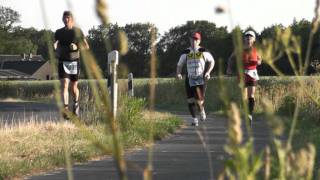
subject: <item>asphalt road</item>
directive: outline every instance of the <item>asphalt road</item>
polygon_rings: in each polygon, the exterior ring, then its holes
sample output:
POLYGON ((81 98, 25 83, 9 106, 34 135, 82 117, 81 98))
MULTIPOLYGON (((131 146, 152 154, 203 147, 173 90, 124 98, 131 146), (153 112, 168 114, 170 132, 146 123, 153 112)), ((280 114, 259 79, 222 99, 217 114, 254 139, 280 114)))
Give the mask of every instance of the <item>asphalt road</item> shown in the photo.
POLYGON ((29 122, 46 121, 58 121, 59 119, 58 108, 55 104, 50 104, 31 102, 1 102, 0 100, 0 127, 6 125, 13 125, 21 123, 29 122))
MULTIPOLYGON (((154 180, 201 180, 216 179, 219 174, 223 169, 225 161, 228 157, 224 149, 224 147, 227 141, 226 118, 219 116, 211 116, 197 128, 189 126, 191 119, 186 115, 178 115, 185 119, 187 126, 169 137, 156 143, 153 150, 152 162, 153 168, 152 174, 154 180)), ((75 165, 72 170, 74 179, 79 180, 101 180, 99 179, 115 180, 119 179, 114 161, 111 157, 106 157, 105 159, 97 161, 92 161, 86 164, 80 165, 75 165)), ((148 160, 148 152, 145 148, 131 153, 127 153, 125 159, 131 164, 128 168, 128 179, 138 180, 143 179, 143 169, 147 166, 148 160)), ((254 122, 255 150, 260 151, 268 143, 270 138, 263 122, 261 120, 254 122)), ((54 180, 67 179, 67 171, 64 169, 36 176, 25 178, 35 180, 54 180)))

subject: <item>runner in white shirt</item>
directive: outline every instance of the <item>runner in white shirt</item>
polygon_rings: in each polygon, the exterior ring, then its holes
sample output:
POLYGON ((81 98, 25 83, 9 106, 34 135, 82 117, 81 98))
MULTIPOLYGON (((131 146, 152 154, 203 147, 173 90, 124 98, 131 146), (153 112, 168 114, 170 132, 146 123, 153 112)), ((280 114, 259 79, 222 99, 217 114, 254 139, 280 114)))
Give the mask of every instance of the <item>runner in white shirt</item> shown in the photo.
POLYGON ((201 39, 201 35, 198 31, 192 34, 190 39, 191 47, 185 50, 181 56, 177 65, 177 78, 182 79, 181 71, 185 63, 187 67, 187 74, 185 80, 185 84, 188 101, 188 106, 190 113, 193 118, 192 126, 198 126, 198 119, 196 116, 196 104, 200 112, 200 120, 204 121, 206 119, 206 115, 204 105, 204 100, 206 85, 206 80, 210 80, 210 74, 213 68, 215 63, 214 59, 210 53, 206 51, 203 47, 200 46, 201 39))

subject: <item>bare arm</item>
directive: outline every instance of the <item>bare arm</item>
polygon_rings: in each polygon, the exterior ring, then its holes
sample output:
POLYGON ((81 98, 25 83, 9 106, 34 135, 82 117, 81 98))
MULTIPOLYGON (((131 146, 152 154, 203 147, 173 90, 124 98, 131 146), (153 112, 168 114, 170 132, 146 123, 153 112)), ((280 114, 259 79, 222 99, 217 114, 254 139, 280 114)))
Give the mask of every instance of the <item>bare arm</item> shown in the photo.
POLYGON ((60 40, 56 40, 54 43, 54 50, 57 50, 59 41, 60 40))
POLYGON ((181 74, 182 70, 182 66, 178 65, 177 66, 176 74, 181 74))
POLYGON ((259 54, 258 57, 257 65, 261 65, 262 61, 261 56, 259 54))
POLYGON ((84 49, 87 50, 89 49, 89 45, 86 39, 83 39, 84 45, 84 49))
POLYGON ((215 63, 215 61, 213 61, 209 63, 209 66, 207 72, 208 73, 210 74, 214 67, 215 63))
POLYGON ((176 77, 178 79, 182 79, 182 75, 181 74, 182 70, 182 66, 178 65, 177 64, 176 77))
POLYGON ((181 76, 183 66, 184 66, 186 59, 185 55, 181 55, 177 64, 176 73, 176 78, 178 79, 182 79, 182 74, 181 76))

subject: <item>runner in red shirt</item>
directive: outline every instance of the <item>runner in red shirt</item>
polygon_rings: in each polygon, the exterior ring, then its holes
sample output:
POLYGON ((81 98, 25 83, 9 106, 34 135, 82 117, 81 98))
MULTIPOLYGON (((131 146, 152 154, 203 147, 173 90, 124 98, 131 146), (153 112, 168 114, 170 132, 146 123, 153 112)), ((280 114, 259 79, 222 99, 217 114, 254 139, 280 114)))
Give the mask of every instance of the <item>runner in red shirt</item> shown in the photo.
MULTIPOLYGON (((242 55, 243 66, 244 70, 244 75, 245 89, 244 95, 246 95, 248 99, 249 115, 248 115, 250 122, 251 125, 252 123, 252 116, 254 108, 255 102, 254 95, 257 83, 257 80, 259 80, 259 77, 257 71, 257 65, 261 65, 261 58, 257 51, 257 50, 254 46, 254 45, 256 38, 255 33, 252 31, 246 31, 244 35, 244 47, 242 55)), ((232 74, 231 66, 235 63, 235 52, 234 54, 233 52, 228 61, 227 73, 228 75, 232 74)))

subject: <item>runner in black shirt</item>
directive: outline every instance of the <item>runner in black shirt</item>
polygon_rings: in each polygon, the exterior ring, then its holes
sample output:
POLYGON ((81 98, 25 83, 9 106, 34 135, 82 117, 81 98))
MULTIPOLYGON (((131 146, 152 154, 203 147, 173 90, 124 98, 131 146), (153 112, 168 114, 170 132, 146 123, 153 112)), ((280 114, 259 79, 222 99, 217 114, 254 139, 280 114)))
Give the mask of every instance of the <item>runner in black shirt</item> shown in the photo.
POLYGON ((78 104, 79 97, 78 80, 80 72, 80 50, 81 44, 85 49, 89 49, 89 46, 85 38, 81 29, 74 26, 73 14, 69 11, 64 11, 62 19, 65 26, 63 28, 59 29, 55 32, 55 40, 54 47, 59 62, 58 65, 58 74, 62 84, 62 97, 64 105, 65 110, 68 111, 69 94, 68 89, 70 83, 72 90, 74 97, 74 101, 73 112, 75 115, 79 115, 79 102, 78 104))

